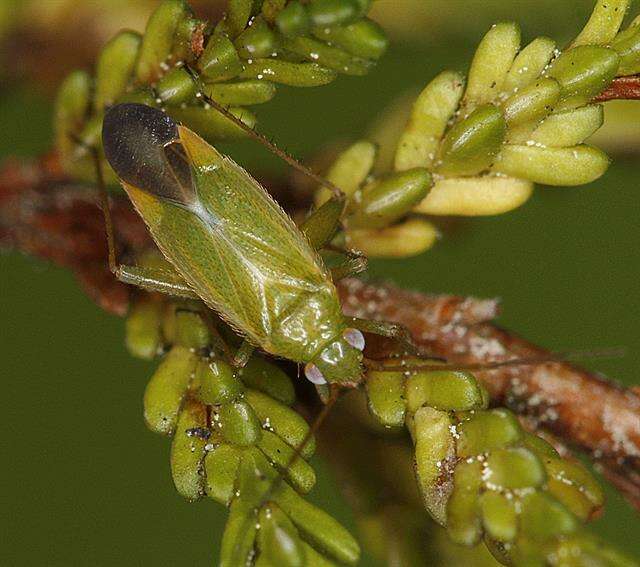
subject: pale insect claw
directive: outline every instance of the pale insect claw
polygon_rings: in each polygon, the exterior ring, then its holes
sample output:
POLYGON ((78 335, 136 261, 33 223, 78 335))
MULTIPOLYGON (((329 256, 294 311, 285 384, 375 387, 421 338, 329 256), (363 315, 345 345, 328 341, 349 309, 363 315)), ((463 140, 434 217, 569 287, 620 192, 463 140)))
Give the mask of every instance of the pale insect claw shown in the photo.
POLYGON ((343 336, 344 339, 349 345, 358 350, 363 351, 365 347, 365 340, 364 336, 361 331, 354 328, 349 328, 344 331, 343 336))
POLYGON ((305 375, 309 381, 316 385, 322 385, 327 383, 327 382, 322 373, 317 366, 309 362, 305 367, 305 375))

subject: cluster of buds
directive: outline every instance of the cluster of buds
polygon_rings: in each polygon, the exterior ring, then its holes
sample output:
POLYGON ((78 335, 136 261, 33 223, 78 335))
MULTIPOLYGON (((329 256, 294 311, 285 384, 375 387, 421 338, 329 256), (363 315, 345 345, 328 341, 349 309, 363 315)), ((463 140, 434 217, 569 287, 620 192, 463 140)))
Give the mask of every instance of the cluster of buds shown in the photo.
POLYGON ((233 366, 229 353, 236 339, 221 321, 208 322, 209 312, 199 302, 169 300, 145 293, 133 303, 126 325, 126 344, 132 355, 147 359, 162 355, 161 362, 149 381, 144 394, 144 419, 150 431, 172 437, 171 473, 177 491, 191 502, 207 496, 230 509, 220 552, 220 565, 231 566, 250 564, 285 566, 355 564, 359 556, 359 545, 336 520, 303 498, 317 482, 314 471, 307 461, 315 451, 315 440, 309 438, 309 425, 291 406, 295 400, 293 384, 284 370, 255 354, 241 370, 233 366))
POLYGON ((561 457, 547 442, 523 430, 517 418, 506 409, 487 409, 488 395, 476 378, 468 372, 443 370, 437 371, 404 372, 379 370, 368 373, 366 384, 369 409, 377 421, 389 428, 407 427, 414 442, 416 475, 425 506, 433 518, 446 529, 453 542, 472 547, 483 539, 494 556, 502 563, 521 565, 564 565, 568 557, 582 564, 628 565, 627 559, 601 544, 583 530, 582 524, 596 514, 603 506, 603 494, 596 480, 581 464, 561 457))
POLYGON ((252 128, 256 121, 255 115, 244 107, 266 102, 273 98, 278 84, 302 87, 311 87, 331 83, 339 74, 364 75, 387 48, 387 40, 379 25, 365 17, 372 0, 312 0, 304 4, 282 0, 231 0, 224 18, 213 26, 195 18, 184 0, 164 0, 151 16, 143 35, 130 31, 121 32, 108 42, 98 57, 94 77, 83 71, 72 72, 59 88, 55 116, 56 144, 66 171, 79 178, 94 179, 94 166, 88 148, 100 149, 102 121, 105 110, 116 103, 135 102, 163 108, 172 117, 210 141, 231 139, 247 135, 238 125, 204 102, 207 97, 227 107, 230 113, 252 128))
MULTIPOLYGON (((603 152, 584 143, 603 123, 603 106, 592 102, 616 77, 640 72, 640 16, 623 31, 619 31, 630 1, 626 0, 600 0, 584 30, 562 53, 551 38, 537 38, 521 50, 519 27, 514 23, 498 23, 486 34, 475 53, 467 79, 458 72, 445 71, 432 80, 416 98, 407 124, 399 135, 392 163, 382 165, 382 169, 392 168, 394 172, 372 176, 376 160, 376 145, 361 140, 340 155, 327 176, 351 197, 345 221, 347 243, 371 256, 410 256, 424 251, 436 242, 437 230, 423 215, 481 216, 501 214, 523 205, 532 194, 534 183, 555 186, 572 186, 590 183, 605 173, 610 161, 603 152)), ((318 190, 319 203, 327 198, 326 189, 318 190)))

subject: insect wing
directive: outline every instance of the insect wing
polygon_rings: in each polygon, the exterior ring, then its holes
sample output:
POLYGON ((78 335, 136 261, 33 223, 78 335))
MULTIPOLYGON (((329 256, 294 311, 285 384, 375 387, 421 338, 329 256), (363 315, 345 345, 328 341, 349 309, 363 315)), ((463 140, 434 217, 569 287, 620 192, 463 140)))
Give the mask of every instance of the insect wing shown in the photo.
POLYGON ((334 295, 335 290, 319 258, 292 221, 260 185, 240 167, 186 128, 178 127, 180 148, 165 148, 171 168, 182 183, 185 179, 183 159, 189 165, 196 198, 181 203, 168 199, 157 199, 148 192, 130 186, 126 187, 136 207, 147 223, 156 242, 164 254, 204 301, 221 314, 229 323, 255 343, 268 350, 273 330, 292 307, 310 295, 334 295))

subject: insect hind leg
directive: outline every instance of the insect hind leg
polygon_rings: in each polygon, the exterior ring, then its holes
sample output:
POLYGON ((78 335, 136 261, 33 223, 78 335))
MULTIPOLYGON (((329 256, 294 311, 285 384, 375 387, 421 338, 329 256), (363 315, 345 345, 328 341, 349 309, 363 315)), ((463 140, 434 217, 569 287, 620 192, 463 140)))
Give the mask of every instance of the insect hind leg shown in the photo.
POLYGON ((119 281, 141 288, 147 291, 153 291, 177 297, 199 299, 197 295, 179 275, 174 270, 139 266, 120 265, 117 258, 117 250, 114 225, 111 212, 109 196, 104 179, 103 166, 98 150, 94 147, 89 147, 95 166, 97 184, 99 192, 107 239, 108 251, 108 265, 110 270, 119 281))

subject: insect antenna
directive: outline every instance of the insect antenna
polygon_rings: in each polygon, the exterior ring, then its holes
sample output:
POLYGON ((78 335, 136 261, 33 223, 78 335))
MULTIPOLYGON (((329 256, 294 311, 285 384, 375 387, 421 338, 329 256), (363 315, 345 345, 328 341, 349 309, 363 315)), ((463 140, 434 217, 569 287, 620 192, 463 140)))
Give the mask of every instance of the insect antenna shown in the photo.
POLYGON ((605 349, 582 351, 571 351, 559 352, 527 357, 515 357, 510 359, 490 361, 479 363, 424 363, 408 361, 403 357, 398 357, 399 364, 387 364, 365 358, 364 363, 367 369, 392 372, 441 370, 456 371, 476 371, 491 370, 513 366, 533 366, 541 364, 557 362, 565 362, 588 359, 617 358, 624 356, 626 352, 624 348, 605 349))
MULTIPOLYGON (((262 144, 274 154, 298 171, 312 179, 317 183, 327 188, 336 197, 340 197, 344 196, 344 192, 332 182, 314 172, 308 167, 279 147, 270 139, 242 121, 241 117, 238 117, 229 111, 229 108, 216 101, 201 90, 195 96, 213 108, 229 120, 255 140, 262 144)), ((198 81, 198 75, 186 66, 185 67, 194 80, 198 81)))

